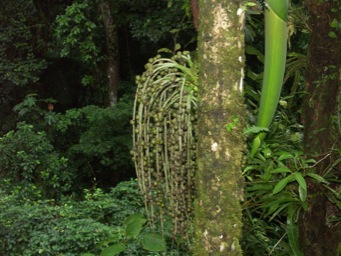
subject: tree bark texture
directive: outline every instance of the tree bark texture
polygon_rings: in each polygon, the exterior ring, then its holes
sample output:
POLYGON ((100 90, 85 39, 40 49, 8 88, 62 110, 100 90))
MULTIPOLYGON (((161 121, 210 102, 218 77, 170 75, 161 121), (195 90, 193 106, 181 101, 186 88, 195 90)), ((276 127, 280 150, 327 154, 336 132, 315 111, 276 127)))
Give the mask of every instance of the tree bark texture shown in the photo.
POLYGON ((119 51, 118 32, 118 28, 112 13, 112 9, 108 1, 103 1, 99 6, 102 17, 105 30, 108 61, 107 64, 107 74, 109 86, 109 105, 116 104, 117 100, 117 90, 119 79, 119 51))
MULTIPOLYGON (((308 63, 306 75, 306 90, 307 94, 303 106, 302 113, 302 117, 304 125, 304 146, 305 152, 308 157, 314 157, 319 163, 317 166, 317 173, 322 176, 333 161, 333 155, 332 148, 340 147, 340 135, 333 131, 333 117, 336 113, 335 111, 341 83, 340 81, 341 73, 341 37, 340 28, 334 28, 335 22, 340 26, 341 18, 341 2, 338 0, 306 0, 305 2, 309 17, 309 25, 311 32, 311 36, 308 53, 308 63)), ((327 221, 328 217, 336 214, 338 210, 335 205, 331 204, 323 192, 326 191, 322 185, 308 179, 308 192, 309 196, 308 201, 309 207, 307 211, 301 213, 299 220, 299 232, 300 242, 304 255, 315 256, 313 255, 334 256, 338 255, 337 248, 341 240, 340 234, 341 230, 340 226, 327 221)), ((341 171, 335 168, 331 171, 339 176, 341 171)), ((329 186, 335 186, 334 183, 329 186)))
POLYGON ((239 240, 241 236, 242 212, 240 202, 243 198, 242 164, 245 141, 243 134, 243 130, 246 119, 246 110, 242 90, 244 59, 244 14, 240 9, 242 0, 200 0, 198 51, 199 59, 199 96, 198 119, 198 168, 196 177, 197 199, 195 203, 195 219, 194 223, 195 237, 195 243, 192 255, 202 256, 209 255, 242 255, 239 240))

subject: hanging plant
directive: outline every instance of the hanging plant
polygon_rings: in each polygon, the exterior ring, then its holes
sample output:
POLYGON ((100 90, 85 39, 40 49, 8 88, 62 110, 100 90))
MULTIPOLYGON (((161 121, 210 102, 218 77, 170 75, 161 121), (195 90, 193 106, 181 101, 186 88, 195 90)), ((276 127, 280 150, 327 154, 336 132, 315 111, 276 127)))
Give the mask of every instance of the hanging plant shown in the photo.
POLYGON ((159 222, 163 231, 166 223, 172 222, 172 232, 173 236, 187 237, 188 224, 191 217, 194 188, 194 176, 196 152, 195 141, 196 108, 197 70, 191 59, 189 52, 179 52, 171 58, 162 58, 159 54, 145 65, 146 70, 141 76, 137 76, 136 81, 138 86, 134 105, 133 128, 133 157, 139 182, 139 186, 144 198, 148 218, 153 225, 159 222))

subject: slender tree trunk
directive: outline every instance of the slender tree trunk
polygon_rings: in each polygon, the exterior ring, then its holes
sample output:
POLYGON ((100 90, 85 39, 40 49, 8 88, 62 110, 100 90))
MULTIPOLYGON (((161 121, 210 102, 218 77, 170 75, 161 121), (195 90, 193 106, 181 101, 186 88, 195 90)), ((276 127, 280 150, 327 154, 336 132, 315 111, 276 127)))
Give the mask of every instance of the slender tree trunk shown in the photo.
POLYGON ((194 27, 196 31, 198 28, 198 24, 199 8, 199 4, 198 6, 199 0, 191 0, 191 5, 193 21, 194 27))
POLYGON ((241 236, 242 212, 240 202, 243 198, 242 182, 242 167, 243 151, 245 143, 242 132, 245 122, 246 111, 242 91, 244 59, 244 14, 239 12, 242 1, 236 0, 220 0, 212 1, 200 0, 199 5, 199 36, 198 41, 199 47, 198 51, 199 57, 199 99, 198 122, 198 152, 197 195, 194 226, 196 243, 193 250, 194 255, 200 256, 211 255, 242 255, 239 240, 241 236))
POLYGON ((117 100, 117 90, 119 79, 119 53, 118 32, 118 28, 114 18, 112 14, 112 10, 109 1, 104 1, 99 5, 100 9, 103 19, 105 29, 107 50, 108 59, 107 66, 107 72, 109 87, 109 105, 115 104, 117 100))
MULTIPOLYGON (((304 144, 306 156, 313 157, 320 163, 317 166, 317 171, 322 177, 333 160, 332 148, 337 146, 337 139, 333 133, 333 120, 332 116, 335 115, 335 110, 337 103, 337 96, 340 89, 341 53, 341 37, 340 28, 333 28, 333 23, 340 27, 341 15, 341 2, 338 0, 306 0, 306 5, 309 16, 309 23, 311 31, 311 37, 308 54, 308 64, 306 76, 306 87, 307 95, 303 107, 302 116, 304 124, 304 144)), ((315 256, 313 255, 333 256, 337 256, 337 247, 341 240, 340 232, 341 232, 340 226, 328 222, 328 218, 337 213, 337 208, 329 202, 323 191, 327 191, 321 185, 308 180, 308 192, 311 196, 307 199, 309 205, 308 210, 302 213, 299 219, 299 236, 302 249, 304 255, 315 256)), ((341 174, 338 169, 331 170, 337 175, 341 174)))

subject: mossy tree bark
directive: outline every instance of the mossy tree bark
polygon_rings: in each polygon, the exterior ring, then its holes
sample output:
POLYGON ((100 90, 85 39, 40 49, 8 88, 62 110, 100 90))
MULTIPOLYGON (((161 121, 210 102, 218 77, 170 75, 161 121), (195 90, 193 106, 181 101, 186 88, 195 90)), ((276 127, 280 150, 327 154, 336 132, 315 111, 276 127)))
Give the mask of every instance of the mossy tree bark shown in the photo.
MULTIPOLYGON (((332 147, 340 147, 340 139, 335 136, 338 133, 333 132, 333 118, 337 104, 337 98, 339 94, 340 87, 341 57, 341 35, 339 27, 341 19, 341 2, 338 0, 306 0, 306 5, 309 16, 309 24, 311 31, 311 37, 308 54, 308 64, 306 76, 306 87, 307 95, 303 106, 302 115, 304 126, 304 144, 306 156, 313 157, 320 163, 317 166, 317 171, 319 175, 323 176, 333 160, 333 154, 332 147)), ((299 219, 299 234, 302 250, 305 255, 316 255, 333 256, 337 255, 337 249, 338 245, 341 241, 340 230, 339 226, 328 222, 327 219, 337 213, 337 208, 329 202, 323 191, 325 190, 322 184, 318 184, 308 180, 308 192, 310 196, 308 199, 309 209, 302 213, 299 219)), ((334 174, 339 175, 339 167, 331 170, 334 174)), ((336 189, 337 184, 330 184, 336 189)))
POLYGON ((242 1, 236 0, 201 0, 199 4, 199 36, 198 40, 199 72, 198 146, 198 168, 196 177, 197 195, 194 226, 195 234, 195 242, 193 254, 198 256, 213 255, 242 255, 239 240, 241 236, 242 214, 240 202, 243 198, 242 182, 242 173, 243 151, 245 144, 243 133, 246 115, 242 90, 244 59, 244 15, 240 8, 242 1))

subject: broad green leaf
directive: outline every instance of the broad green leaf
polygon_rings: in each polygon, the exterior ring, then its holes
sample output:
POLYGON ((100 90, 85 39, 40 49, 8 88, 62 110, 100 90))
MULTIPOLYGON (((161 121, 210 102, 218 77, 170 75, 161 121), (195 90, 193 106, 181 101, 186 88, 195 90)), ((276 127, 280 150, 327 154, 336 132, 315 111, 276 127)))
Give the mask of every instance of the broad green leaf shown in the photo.
POLYGON ((127 238, 136 238, 140 233, 143 228, 143 226, 146 222, 146 220, 144 219, 140 219, 129 223, 126 228, 126 234, 127 238))
POLYGON ((138 214, 134 214, 128 217, 127 218, 125 221, 125 225, 127 225, 133 222, 139 221, 142 220, 146 220, 142 214, 136 213, 138 214))
POLYGON ((295 178, 292 173, 291 175, 288 176, 279 181, 274 188, 272 193, 275 194, 276 194, 280 192, 285 188, 287 184, 295 180, 295 178))
POLYGON ((145 234, 142 240, 142 247, 146 250, 154 252, 158 252, 165 251, 166 249, 166 244, 164 240, 161 235, 155 234, 145 234))
POLYGON ((143 226, 146 222, 147 221, 142 214, 135 214, 128 217, 125 222, 125 225, 127 225, 126 230, 126 236, 129 238, 136 238, 140 233, 143 228, 143 226))
POLYGON ((117 255, 125 250, 124 244, 120 243, 106 248, 105 248, 100 255, 101 256, 113 256, 117 255))
POLYGON ((323 177, 317 174, 313 173, 307 173, 307 177, 308 176, 316 180, 317 181, 327 184, 328 184, 330 183, 323 178, 323 177))

